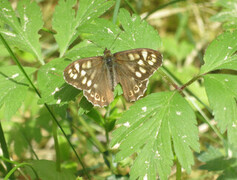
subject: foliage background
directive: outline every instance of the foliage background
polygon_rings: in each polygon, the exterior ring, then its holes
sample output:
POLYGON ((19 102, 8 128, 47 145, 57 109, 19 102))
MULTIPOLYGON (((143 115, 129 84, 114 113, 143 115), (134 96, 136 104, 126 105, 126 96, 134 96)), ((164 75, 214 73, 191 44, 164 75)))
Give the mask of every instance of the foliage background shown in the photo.
MULTIPOLYGON (((198 152, 195 121, 196 116, 199 137, 200 149, 203 153, 194 154, 194 161, 189 146, 182 150, 188 154, 187 160, 182 160, 183 155, 179 155, 182 149, 175 149, 184 145, 173 146, 175 152, 175 156, 168 160, 165 169, 175 163, 170 170, 159 174, 163 180, 168 173, 171 179, 178 178, 180 163, 183 168, 190 173, 182 172, 182 178, 190 179, 195 178, 208 179, 236 177, 236 130, 232 127, 237 115, 236 108, 237 89, 236 84, 236 56, 232 55, 236 52, 236 33, 223 32, 236 28, 236 15, 235 2, 230 0, 208 1, 195 0, 189 1, 175 1, 171 4, 165 0, 140 0, 122 1, 120 7, 135 12, 144 18, 148 15, 146 21, 157 30, 159 34, 145 23, 133 27, 129 26, 121 36, 121 40, 113 44, 113 40, 119 31, 119 27, 112 23, 113 18, 114 6, 106 11, 114 2, 103 3, 99 0, 88 8, 78 6, 78 17, 74 15, 73 1, 60 1, 59 5, 57 0, 43 1, 34 1, 38 4, 27 1, 11 1, 12 6, 18 14, 19 18, 6 23, 14 30, 15 36, 8 36, 7 41, 13 49, 17 57, 41 93, 42 98, 38 98, 32 88, 28 89, 27 80, 19 71, 11 57, 4 46, 0 43, 1 73, 1 79, 0 118, 11 156, 14 161, 31 163, 40 174, 44 171, 51 173, 49 169, 55 172, 54 177, 66 178, 78 176, 86 176, 82 170, 81 164, 75 161, 75 155, 60 131, 55 134, 57 128, 43 104, 47 102, 69 138, 78 151, 90 174, 94 179, 107 178, 116 179, 115 173, 126 179, 131 171, 131 178, 146 175, 145 171, 139 172, 139 169, 146 169, 138 159, 134 161, 136 155, 126 152, 131 142, 136 142, 141 133, 142 139, 149 138, 144 136, 151 125, 144 126, 129 137, 134 140, 120 147, 126 151, 113 150, 108 155, 109 143, 116 145, 121 137, 125 137, 123 126, 111 135, 111 130, 115 127, 115 122, 132 126, 134 121, 138 117, 131 118, 134 114, 138 114, 144 103, 148 103, 153 109, 157 105, 164 106, 167 102, 165 98, 174 97, 174 103, 178 102, 184 113, 179 123, 173 120, 173 143, 180 132, 194 135, 187 140, 192 148, 198 152), (152 48, 159 48, 164 56, 163 64, 170 78, 166 79, 157 73, 151 78, 147 93, 162 92, 157 96, 148 96, 135 104, 130 110, 126 111, 132 104, 116 98, 109 108, 102 109, 94 108, 89 104, 78 90, 64 84, 63 79, 58 78, 65 66, 72 61, 65 61, 65 57, 74 60, 80 58, 93 56, 103 53, 99 46, 106 47, 112 45, 113 52, 144 46, 152 48), (163 92, 175 89, 170 83, 184 84, 200 73, 206 73, 215 70, 215 74, 209 74, 197 80, 187 88, 192 93, 186 96, 186 101, 175 92, 163 92), (55 163, 46 161, 40 162, 27 160, 36 158, 56 161, 60 160, 61 168, 67 169, 61 174, 56 174, 55 163), (22 84, 8 83, 4 78, 11 78, 22 84), (127 156, 120 162, 111 162, 115 157, 118 152, 116 158, 127 156), (108 26, 113 33, 104 36, 104 30, 108 26), (149 104, 155 97, 160 104, 149 104), (24 14, 31 15, 31 21, 27 21, 24 14), (98 45, 90 44, 84 39, 89 39, 98 45), (221 63, 220 59, 227 59, 227 64, 221 63), (191 124, 185 124, 185 119, 190 120, 191 124), (71 9, 68 13, 64 12, 65 8, 71 9), (136 39, 136 43, 132 42, 132 36, 136 39), (190 106, 195 110, 195 114, 190 110, 190 106), (30 4, 29 8, 24 8, 26 4, 30 4), (102 19, 95 19, 102 14, 102 19), (78 34, 73 33, 78 28, 78 34), (21 24, 15 23, 20 19, 21 24), (232 69, 222 71, 218 69, 232 69), (69 100, 73 100, 78 95, 75 102, 69 100), (131 167, 135 163, 140 165, 131 167), (228 113, 224 111, 227 107, 228 113)), ((126 20, 131 22, 135 19, 139 23, 139 18, 134 15, 130 17, 126 10, 121 10, 118 19, 123 20, 123 27, 126 27, 126 20)), ((4 24, 8 20, 0 19, 1 34, 8 33, 4 24)), ((142 158, 151 148, 148 143, 148 150, 143 152, 136 149, 142 158)), ((173 119, 170 113, 166 118, 164 109, 163 119, 173 119)), ((154 122, 161 118, 159 113, 154 117, 154 122)), ((149 116, 154 112, 146 111, 143 116, 149 116)), ((0 176, 4 174, 4 168, 1 164, 0 176)), ((170 107, 169 112, 181 114, 170 107)), ((166 150, 163 156, 171 157, 166 150)), ((2 1, 0 5, 6 7, 7 3, 2 1)), ((119 96, 122 91, 118 88, 116 92, 119 96)), ((32 175, 32 171, 26 168, 26 172, 32 175)), ((154 161, 154 166, 160 164, 154 161)), ((7 15, 14 17, 13 13, 7 15)))

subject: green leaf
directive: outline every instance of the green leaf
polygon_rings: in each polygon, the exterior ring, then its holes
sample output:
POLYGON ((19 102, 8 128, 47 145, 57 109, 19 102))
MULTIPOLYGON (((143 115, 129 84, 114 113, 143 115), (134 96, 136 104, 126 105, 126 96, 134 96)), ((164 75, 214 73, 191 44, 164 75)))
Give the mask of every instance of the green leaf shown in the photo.
POLYGON ((209 146, 207 152, 204 152, 200 155, 198 157, 199 160, 206 163, 204 165, 200 166, 200 169, 211 171, 223 171, 221 175, 218 178, 218 180, 221 179, 236 179, 237 177, 237 163, 236 158, 232 158, 226 157, 220 152, 220 150, 215 147, 211 146, 209 146))
POLYGON ((0 1, 0 7, 2 7, 1 11, 0 12, 0 17, 2 21, 6 24, 12 28, 5 29, 1 28, 0 31, 8 41, 11 44, 22 50, 32 53, 42 64, 44 64, 43 57, 42 59, 41 49, 39 41, 39 36, 38 32, 43 26, 42 16, 41 13, 40 8, 37 4, 36 2, 32 2, 29 0, 23 0, 18 2, 17 10, 19 17, 17 17, 11 6, 10 2, 8 1, 0 1))
POLYGON ((64 69, 71 61, 66 60, 59 58, 51 61, 45 65, 40 68, 38 72, 38 77, 37 82, 38 80, 38 86, 41 93, 42 98, 39 101, 40 104, 46 103, 51 104, 56 104, 63 105, 69 101, 74 99, 76 95, 78 95, 80 91, 75 88, 74 87, 67 84, 65 82, 63 78, 63 73, 64 69))
MULTIPOLYGON (((0 108, 4 103, 5 105, 5 111, 4 111, 6 119, 10 119, 12 115, 14 115, 21 105, 25 98, 29 87, 28 82, 17 66, 5 66, 0 68, 0 95, 1 93, 0 100, 0 108)), ((28 75, 32 74, 35 70, 34 68, 25 68, 25 70, 28 75)))
POLYGON ((210 18, 213 21, 225 22, 224 27, 226 29, 236 29, 237 25, 237 4, 236 0, 218 0, 217 3, 217 5, 219 5, 223 7, 223 8, 222 12, 220 12, 210 18))
POLYGON ((97 45, 104 49, 105 48, 109 48, 113 53, 125 50, 133 49, 138 48, 149 48, 157 50, 161 46, 161 41, 159 36, 156 30, 145 21, 141 20, 139 16, 135 14, 131 17, 128 11, 124 9, 121 9, 118 16, 122 27, 124 31, 121 31, 121 29, 110 21, 103 19, 96 19, 93 23, 82 26, 79 30, 80 33, 85 33, 81 35, 86 39, 90 40, 97 45))
POLYGON ((237 142, 237 106, 236 102, 237 96, 237 76, 235 75, 217 74, 209 74, 204 77, 204 83, 209 101, 210 102, 210 106, 213 108, 213 112, 215 119, 218 123, 218 127, 219 127, 222 133, 224 133, 227 128, 228 139, 230 143, 232 143, 237 142))
POLYGON ((112 6, 114 2, 113 1, 97 0, 91 0, 89 3, 88 0, 80 0, 79 3, 79 7, 77 12, 76 14, 75 10, 71 8, 74 7, 76 3, 76 0, 60 0, 58 5, 55 9, 55 13, 54 13, 52 25, 53 25, 53 29, 57 31, 55 38, 59 46, 60 52, 60 57, 62 57, 68 48, 70 44, 74 41, 78 34, 77 33, 77 29, 82 25, 90 22, 101 15, 112 6))
POLYGON ((118 127, 113 133, 113 138, 110 145, 114 148, 118 146, 120 150, 116 157, 115 161, 120 161, 136 152, 138 155, 131 169, 130 175, 132 179, 140 178, 155 179, 157 171, 161 179, 167 179, 170 172, 174 157, 173 153, 177 155, 178 160, 185 169, 190 173, 191 166, 194 162, 192 152, 190 147, 199 152, 198 135, 198 130, 196 126, 195 114, 189 105, 181 95, 176 92, 164 92, 160 93, 156 93, 149 95, 138 101, 127 111, 123 115, 116 123, 118 127), (172 149, 172 144, 173 142, 174 152, 172 149))
POLYGON ((205 63, 202 67, 201 69, 201 73, 206 73, 214 70, 221 69, 228 69, 237 70, 237 56, 235 53, 237 49, 237 30, 232 33, 230 32, 226 32, 217 37, 208 47, 204 56, 204 59, 205 63))
MULTIPOLYGON (((56 166, 55 162, 46 160, 33 160, 35 161, 30 161, 31 164, 37 173, 39 175, 40 179, 45 180, 66 180, 64 179, 70 180, 74 180, 76 179, 75 175, 71 172, 65 169, 62 169, 60 172, 56 170, 56 166)), ((27 174, 29 174, 32 180, 36 178, 35 175, 32 170, 28 167, 26 167, 27 174)))

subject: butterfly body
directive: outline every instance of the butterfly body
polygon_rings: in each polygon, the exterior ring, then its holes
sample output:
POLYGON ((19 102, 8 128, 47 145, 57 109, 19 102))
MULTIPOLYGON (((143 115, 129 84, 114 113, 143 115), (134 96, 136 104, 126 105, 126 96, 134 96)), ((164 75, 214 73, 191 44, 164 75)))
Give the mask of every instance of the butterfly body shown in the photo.
POLYGON ((161 66, 162 60, 162 55, 157 51, 151 49, 145 48, 140 48, 124 51, 118 52, 114 54, 111 53, 110 50, 105 49, 103 56, 99 56, 80 59, 71 63, 65 68, 64 73, 64 78, 67 83, 75 87, 75 88, 83 90, 85 96, 93 105, 102 107, 106 106, 114 100, 113 91, 115 87, 119 82, 122 87, 124 94, 125 99, 128 101, 136 101, 139 97, 143 96, 147 87, 149 77, 161 66))

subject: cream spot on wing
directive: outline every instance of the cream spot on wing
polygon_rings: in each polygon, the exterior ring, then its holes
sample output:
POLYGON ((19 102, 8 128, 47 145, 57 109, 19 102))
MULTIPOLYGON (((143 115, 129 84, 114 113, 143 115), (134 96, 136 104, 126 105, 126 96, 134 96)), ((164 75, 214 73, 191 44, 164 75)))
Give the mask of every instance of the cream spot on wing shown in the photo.
POLYGON ((82 68, 85 69, 87 67, 87 63, 86 62, 82 64, 82 68))
POLYGON ((77 74, 74 74, 73 79, 76 79, 77 78, 77 74))
POLYGON ((156 55, 155 54, 151 54, 152 58, 156 58, 156 55))
POLYGON ((104 97, 103 95, 101 99, 102 99, 102 102, 106 102, 106 99, 104 97))
POLYGON ((72 71, 72 69, 69 69, 68 73, 69 75, 72 71))
POLYGON ((141 58, 138 62, 139 65, 144 65, 143 59, 142 61, 141 58))
POLYGON ((153 56, 151 61, 155 63, 156 62, 156 58, 153 58, 153 56))
POLYGON ((99 86, 96 84, 94 84, 93 87, 96 88, 99 86))
POLYGON ((136 84, 134 87, 134 91, 135 93, 139 92, 139 88, 140 89, 136 84))
POLYGON ((140 67, 139 66, 139 70, 143 73, 146 73, 146 70, 144 68, 140 67))
POLYGON ((134 55, 135 59, 139 59, 140 57, 140 55, 136 53, 134 55))
POLYGON ((78 73, 79 71, 79 63, 76 63, 74 66, 77 71, 78 73))
POLYGON ((92 92, 90 93, 91 97, 94 97, 94 92, 92 92))
POLYGON ((100 96, 96 93, 95 94, 95 100, 99 101, 100 100, 100 96))
POLYGON ((71 78, 75 75, 72 73, 69 75, 70 77, 71 78))
POLYGON ((141 77, 142 76, 140 72, 135 72, 135 74, 137 77, 141 77))
POLYGON ((145 51, 140 52, 142 53, 144 60, 148 59, 147 58, 148 53, 149 52, 145 51))
POLYGON ((88 61, 87 63, 87 67, 88 69, 91 68, 91 61, 88 61))
POLYGON ((133 94, 132 90, 130 90, 128 95, 129 97, 133 96, 133 94))
POLYGON ((88 77, 84 77, 83 81, 82 79, 82 84, 86 84, 87 78, 88 77))
POLYGON ((134 60, 136 59, 134 58, 133 54, 129 53, 128 55, 129 59, 133 61, 134 60))
POLYGON ((92 79, 94 79, 96 72, 97 71, 93 71, 93 72, 90 77, 92 79))
POLYGON ((82 70, 81 72, 81 76, 84 76, 86 73, 86 71, 82 70))
POLYGON ((148 63, 148 64, 153 65, 155 64, 153 62, 149 60, 148 63))
POLYGON ((87 83, 87 86, 90 87, 92 83, 92 81, 90 79, 87 83))

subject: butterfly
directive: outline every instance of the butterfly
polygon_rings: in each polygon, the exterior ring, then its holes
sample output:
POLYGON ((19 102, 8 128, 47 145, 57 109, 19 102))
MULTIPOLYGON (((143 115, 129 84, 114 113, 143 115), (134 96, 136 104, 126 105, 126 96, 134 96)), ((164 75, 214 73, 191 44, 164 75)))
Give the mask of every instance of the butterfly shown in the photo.
POLYGON ((135 49, 123 51, 112 54, 110 50, 106 49, 104 51, 104 55, 100 56, 90 57, 77 60, 73 62, 66 67, 64 71, 64 78, 67 83, 73 86, 78 89, 83 90, 84 95, 94 106, 98 106, 103 107, 109 105, 114 99, 113 93, 114 89, 118 83, 122 86, 124 96, 127 101, 134 101, 138 100, 142 96, 143 96, 147 88, 149 77, 161 66, 162 62, 162 56, 160 52, 152 49, 144 48, 135 49))

